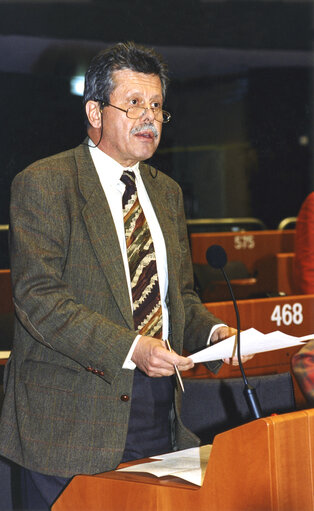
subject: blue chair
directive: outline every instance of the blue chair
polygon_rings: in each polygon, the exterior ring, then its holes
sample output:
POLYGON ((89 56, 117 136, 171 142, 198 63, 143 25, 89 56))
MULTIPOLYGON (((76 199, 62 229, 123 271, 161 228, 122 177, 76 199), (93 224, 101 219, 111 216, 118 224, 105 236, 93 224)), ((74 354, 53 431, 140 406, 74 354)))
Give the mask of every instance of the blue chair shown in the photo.
MULTIPOLYGON (((184 379, 185 392, 182 397, 181 418, 184 424, 200 438, 202 444, 212 443, 215 435, 251 421, 251 416, 243 393, 244 385, 242 378, 226 379, 184 379)), ((255 389, 264 417, 268 416, 274 413, 280 414, 295 411, 296 409, 292 378, 290 372, 270 375, 252 377, 248 378, 249 382, 255 389)))

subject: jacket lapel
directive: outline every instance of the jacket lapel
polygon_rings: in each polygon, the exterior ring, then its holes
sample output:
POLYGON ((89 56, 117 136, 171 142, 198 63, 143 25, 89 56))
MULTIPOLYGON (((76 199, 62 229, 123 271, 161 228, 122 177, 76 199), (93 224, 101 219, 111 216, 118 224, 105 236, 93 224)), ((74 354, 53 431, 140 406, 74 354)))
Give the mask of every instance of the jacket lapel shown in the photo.
MULTIPOLYGON (((158 175, 154 179, 149 172, 149 166, 145 164, 140 164, 141 175, 155 212, 162 231, 166 247, 167 255, 168 275, 174 277, 177 273, 178 267, 177 263, 180 256, 174 243, 176 236, 174 220, 175 216, 171 209, 173 208, 171 197, 168 197, 167 190, 162 190, 161 186, 158 182, 158 175)), ((169 295, 172 295, 174 278, 168 278, 169 295)))
POLYGON ((120 247, 114 224, 108 203, 97 173, 90 155, 87 145, 80 145, 75 151, 78 173, 79 188, 86 201, 82 213, 90 239, 92 245, 100 265, 105 275, 111 289, 114 298, 122 314, 125 318, 130 328, 133 328, 133 317, 129 298, 129 294, 120 247))

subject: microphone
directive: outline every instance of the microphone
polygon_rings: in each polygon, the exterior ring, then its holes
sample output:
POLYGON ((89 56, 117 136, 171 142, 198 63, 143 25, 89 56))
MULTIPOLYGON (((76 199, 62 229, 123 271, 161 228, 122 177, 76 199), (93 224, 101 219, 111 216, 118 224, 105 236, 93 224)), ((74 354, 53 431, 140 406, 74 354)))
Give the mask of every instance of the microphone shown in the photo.
POLYGON ((236 315, 237 323, 237 356, 239 365, 244 383, 244 388, 243 392, 249 409, 253 418, 257 419, 262 417, 262 413, 259 401, 255 389, 248 382, 241 359, 240 346, 240 316, 236 300, 228 277, 224 269, 227 262, 227 256, 223 247, 219 245, 211 245, 206 252, 206 258, 209 265, 215 269, 220 269, 227 283, 232 299, 236 315))

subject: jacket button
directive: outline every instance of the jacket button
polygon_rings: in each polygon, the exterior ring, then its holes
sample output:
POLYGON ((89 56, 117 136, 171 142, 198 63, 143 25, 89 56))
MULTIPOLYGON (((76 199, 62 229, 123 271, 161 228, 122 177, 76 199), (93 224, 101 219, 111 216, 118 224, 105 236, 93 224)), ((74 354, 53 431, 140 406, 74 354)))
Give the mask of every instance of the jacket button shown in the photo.
POLYGON ((128 395, 123 394, 123 395, 120 396, 121 401, 126 402, 130 400, 128 399, 130 399, 128 395))

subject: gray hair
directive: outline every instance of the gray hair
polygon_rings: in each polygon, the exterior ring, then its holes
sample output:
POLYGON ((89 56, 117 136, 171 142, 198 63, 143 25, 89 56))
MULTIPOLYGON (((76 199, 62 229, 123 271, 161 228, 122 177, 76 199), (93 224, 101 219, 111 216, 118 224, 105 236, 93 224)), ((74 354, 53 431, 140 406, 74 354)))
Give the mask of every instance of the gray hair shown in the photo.
POLYGON ((129 69, 133 71, 148 74, 154 74, 160 77, 161 82, 163 99, 165 98, 168 81, 168 69, 166 64, 160 55, 152 49, 147 47, 130 42, 122 43, 121 42, 102 51, 93 58, 87 71, 85 76, 84 105, 90 100, 101 100, 105 107, 110 101, 110 96, 116 86, 113 79, 113 73, 118 70, 129 69))

